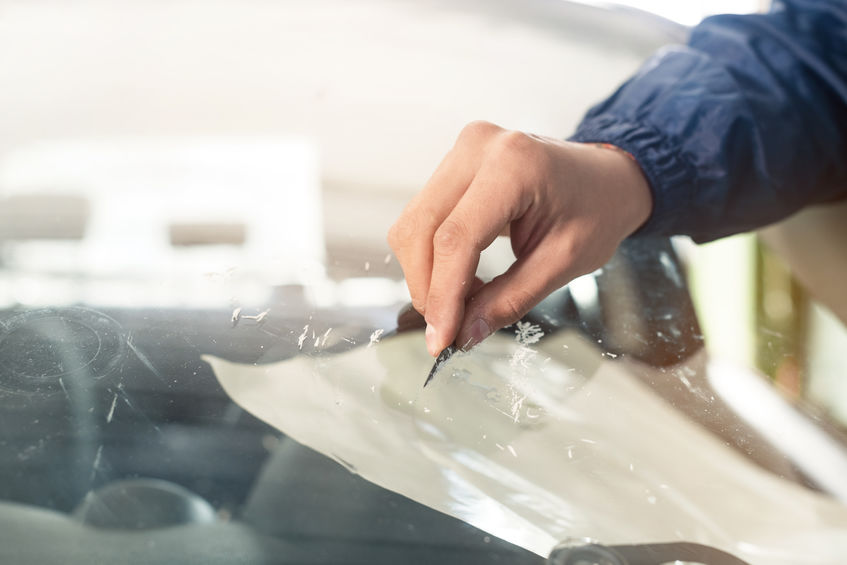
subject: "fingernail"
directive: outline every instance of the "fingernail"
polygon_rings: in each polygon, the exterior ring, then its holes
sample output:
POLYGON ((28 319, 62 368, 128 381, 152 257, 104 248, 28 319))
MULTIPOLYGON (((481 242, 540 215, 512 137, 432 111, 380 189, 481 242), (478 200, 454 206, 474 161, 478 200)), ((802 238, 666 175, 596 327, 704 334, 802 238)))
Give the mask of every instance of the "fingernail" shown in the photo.
POLYGON ((429 353, 434 357, 439 354, 437 341, 437 337, 435 328, 431 325, 427 324, 425 335, 426 342, 429 353))
POLYGON ((470 348, 481 342, 491 334, 491 329, 485 320, 481 318, 476 319, 470 327, 470 334, 471 342, 469 346, 470 348))

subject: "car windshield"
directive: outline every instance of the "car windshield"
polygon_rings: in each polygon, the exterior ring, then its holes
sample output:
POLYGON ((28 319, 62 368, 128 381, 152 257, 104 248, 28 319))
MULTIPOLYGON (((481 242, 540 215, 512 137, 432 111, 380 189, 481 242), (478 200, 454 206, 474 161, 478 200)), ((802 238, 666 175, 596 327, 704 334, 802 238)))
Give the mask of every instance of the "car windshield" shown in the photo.
MULTIPOLYGON (((432 364, 399 267, 384 239, 390 225, 428 177, 465 122, 480 118, 554 137, 567 137, 587 108, 609 92, 659 46, 685 40, 685 28, 646 13, 570 2, 303 1, 277 2, 77 2, 64 7, 40 0, 5 4, 0 23, 0 351, 0 560, 4 563, 545 563, 839 563, 847 548, 847 445, 837 410, 788 377, 799 375, 779 348, 790 331, 758 321, 753 333, 771 338, 767 368, 714 353, 722 337, 703 306, 703 264, 686 240, 628 239, 608 264, 555 292, 520 321, 445 362, 424 390, 432 364)), ((486 279, 502 271, 512 257, 508 240, 499 240, 483 255, 479 273, 486 279)), ((772 293, 763 313, 786 308, 772 293)))

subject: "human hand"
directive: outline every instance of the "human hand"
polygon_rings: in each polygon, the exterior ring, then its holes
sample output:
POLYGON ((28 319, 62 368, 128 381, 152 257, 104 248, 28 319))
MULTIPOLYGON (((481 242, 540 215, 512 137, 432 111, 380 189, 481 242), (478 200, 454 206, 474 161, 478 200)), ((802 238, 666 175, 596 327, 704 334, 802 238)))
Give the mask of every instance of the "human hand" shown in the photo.
POLYGON ((453 342, 464 348, 472 347, 497 329, 517 321, 546 296, 574 278, 597 269, 608 261, 621 241, 648 219, 653 204, 648 184, 635 160, 621 150, 568 142, 503 129, 487 122, 474 122, 466 126, 423 190, 415 196, 389 231, 388 241, 403 269, 414 307, 427 319, 426 339, 428 351, 434 356, 453 342), (481 253, 500 234, 509 235, 516 259, 506 272, 483 284, 475 275, 481 253))

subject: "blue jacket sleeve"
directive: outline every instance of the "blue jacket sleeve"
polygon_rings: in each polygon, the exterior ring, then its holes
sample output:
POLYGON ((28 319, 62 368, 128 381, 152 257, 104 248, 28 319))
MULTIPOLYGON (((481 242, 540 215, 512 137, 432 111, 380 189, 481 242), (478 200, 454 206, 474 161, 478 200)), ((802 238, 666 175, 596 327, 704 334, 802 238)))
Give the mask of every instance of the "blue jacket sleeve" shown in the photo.
POLYGON ((688 235, 701 242, 767 225, 809 205, 847 197, 847 3, 818 0, 787 0, 776 3, 768 14, 709 17, 693 30, 687 46, 671 47, 659 52, 609 98, 590 110, 572 138, 576 141, 611 143, 633 154, 645 174, 653 195, 653 215, 635 234, 688 235))

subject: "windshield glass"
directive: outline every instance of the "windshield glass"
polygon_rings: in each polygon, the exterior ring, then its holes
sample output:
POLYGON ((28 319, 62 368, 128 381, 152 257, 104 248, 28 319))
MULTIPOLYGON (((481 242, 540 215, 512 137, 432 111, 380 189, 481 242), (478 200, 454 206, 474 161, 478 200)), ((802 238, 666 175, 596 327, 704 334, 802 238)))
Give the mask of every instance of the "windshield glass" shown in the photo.
MULTIPOLYGON (((701 299, 703 282, 686 241, 628 240, 606 266, 556 292, 516 324, 444 362, 424 389, 432 364, 396 260, 384 236, 407 200, 419 190, 465 122, 480 118, 554 137, 568 136, 588 106, 609 92, 659 46, 684 39, 685 29, 646 14, 568 2, 318 2, 79 2, 59 10, 50 2, 9 3, 0 18, 0 102, 7 110, 0 119, 0 527, 0 561, 12 563, 492 563, 634 563, 648 551, 658 562, 836 563, 847 550, 847 454, 842 428, 797 394, 789 401, 751 366, 711 353, 712 325, 691 299, 689 280, 701 299)), ((498 240, 479 265, 483 279, 500 272, 512 257, 508 241, 498 240)))

